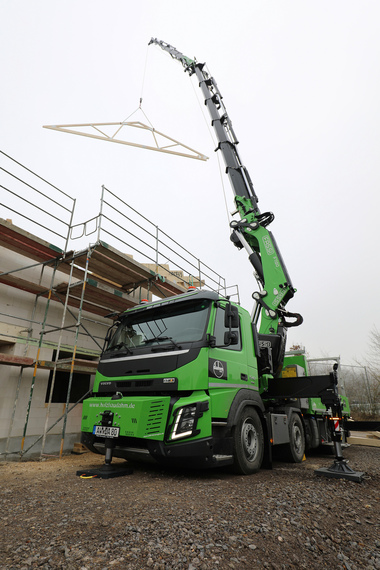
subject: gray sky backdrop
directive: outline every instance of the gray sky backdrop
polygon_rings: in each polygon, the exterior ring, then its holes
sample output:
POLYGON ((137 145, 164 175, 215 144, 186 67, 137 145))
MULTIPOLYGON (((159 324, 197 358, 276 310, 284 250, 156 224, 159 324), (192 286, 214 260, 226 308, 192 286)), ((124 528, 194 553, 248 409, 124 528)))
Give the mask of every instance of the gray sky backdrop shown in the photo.
MULTIPOLYGON (((289 344, 302 343, 313 357, 341 355, 344 364, 365 356, 368 334, 374 326, 380 327, 378 289, 380 278, 379 248, 380 122, 380 3, 376 0, 255 0, 174 2, 161 0, 80 0, 0 0, 0 129, 2 150, 41 175, 78 200, 75 221, 80 222, 98 213, 102 183, 224 276, 230 284, 239 283, 243 306, 252 310, 251 293, 257 288, 245 252, 238 252, 229 241, 229 229, 218 163, 200 90, 176 62, 155 46, 146 47, 152 35, 171 44, 187 55, 206 62, 219 87, 238 138, 240 154, 252 178, 262 211, 272 210, 276 217, 271 227, 298 292, 287 308, 304 315, 304 325, 289 332, 289 344), (142 108, 155 128, 211 157, 207 163, 45 130, 42 125, 73 123, 122 121, 137 108, 142 95, 142 108)), ((224 181, 229 211, 233 211, 233 195, 226 176, 224 181)))

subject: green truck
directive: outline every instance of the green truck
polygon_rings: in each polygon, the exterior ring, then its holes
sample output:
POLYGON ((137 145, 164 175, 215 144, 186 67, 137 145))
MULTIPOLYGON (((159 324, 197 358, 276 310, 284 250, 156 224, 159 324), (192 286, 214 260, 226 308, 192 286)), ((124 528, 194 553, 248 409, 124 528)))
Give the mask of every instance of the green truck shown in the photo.
POLYGON ((273 235, 268 228, 274 217, 271 212, 261 213, 251 179, 238 154, 236 137, 217 85, 204 65, 188 58, 164 42, 153 38, 150 43, 157 44, 182 64, 190 75, 196 74, 218 139, 218 150, 222 153, 235 198, 237 219, 231 223, 231 240, 237 248, 246 250, 259 286, 252 296, 256 305, 252 315, 239 305, 214 291, 194 290, 158 301, 144 302, 120 315, 108 334, 96 375, 92 395, 83 402, 81 442, 93 451, 104 455, 109 465, 113 456, 133 460, 147 460, 184 466, 209 467, 231 464, 237 473, 250 474, 271 463, 273 448, 278 448, 290 461, 301 462, 306 450, 333 441, 334 433, 330 428, 332 415, 337 415, 336 431, 342 434, 344 419, 350 413, 338 395, 336 370, 325 376, 309 376, 305 356, 285 356, 287 328, 302 324, 301 314, 287 312, 286 306, 295 291, 273 235))

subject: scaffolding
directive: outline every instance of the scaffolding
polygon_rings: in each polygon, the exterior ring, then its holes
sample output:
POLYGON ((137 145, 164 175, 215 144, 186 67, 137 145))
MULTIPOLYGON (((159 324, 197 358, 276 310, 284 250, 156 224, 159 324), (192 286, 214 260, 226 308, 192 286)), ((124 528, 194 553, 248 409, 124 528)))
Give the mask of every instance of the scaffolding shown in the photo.
POLYGON ((8 351, 0 353, 0 364, 19 367, 17 385, 4 450, 0 455, 3 459, 10 455, 25 456, 36 444, 40 444, 40 457, 44 456, 47 435, 60 421, 62 425, 58 458, 63 456, 68 415, 88 394, 84 394, 70 407, 70 397, 75 373, 94 374, 106 332, 120 313, 140 302, 142 298, 162 298, 185 292, 190 284, 227 294, 226 280, 196 257, 103 185, 101 193, 99 215, 85 222, 74 224, 75 200, 0 150, 1 197, 1 207, 12 218, 0 219, 0 246, 14 253, 13 266, 4 267, 0 267, 0 283, 13 289, 27 292, 35 297, 30 315, 1 312, 1 322, 8 327, 0 332, 0 347, 23 344, 22 354, 16 355, 8 351), (50 389, 46 404, 46 415, 42 433, 27 437, 33 398, 41 370, 50 371, 50 389), (51 407, 57 373, 62 371, 69 373, 66 398, 62 415, 54 422, 51 417, 51 407), (33 370, 25 410, 19 411, 20 392, 25 369, 33 370), (24 416, 20 448, 11 452, 10 445, 16 419, 24 416), (77 251, 72 246, 78 239, 88 239, 92 235, 96 241, 77 251), (48 349, 55 355, 49 360, 41 355, 48 349), (81 345, 82 337, 92 344, 84 349, 81 345))

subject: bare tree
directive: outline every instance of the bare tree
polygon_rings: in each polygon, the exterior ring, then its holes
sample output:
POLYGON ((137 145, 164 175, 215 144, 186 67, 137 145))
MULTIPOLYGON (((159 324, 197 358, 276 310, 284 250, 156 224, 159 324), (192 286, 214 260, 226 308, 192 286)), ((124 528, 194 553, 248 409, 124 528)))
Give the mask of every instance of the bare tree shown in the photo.
POLYGON ((380 333, 375 325, 369 335, 368 360, 368 367, 377 379, 378 382, 380 382, 380 333))
POLYGON ((369 333, 369 339, 367 356, 364 363, 357 361, 357 365, 350 366, 345 367, 346 377, 347 396, 349 397, 351 409, 363 415, 373 417, 379 417, 380 413, 380 333, 375 326, 369 333))
POLYGON ((346 394, 349 400, 351 412, 355 419, 359 419, 358 416, 376 417, 379 412, 379 397, 378 384, 373 379, 367 366, 359 364, 357 365, 343 365, 343 374, 346 390, 346 394))

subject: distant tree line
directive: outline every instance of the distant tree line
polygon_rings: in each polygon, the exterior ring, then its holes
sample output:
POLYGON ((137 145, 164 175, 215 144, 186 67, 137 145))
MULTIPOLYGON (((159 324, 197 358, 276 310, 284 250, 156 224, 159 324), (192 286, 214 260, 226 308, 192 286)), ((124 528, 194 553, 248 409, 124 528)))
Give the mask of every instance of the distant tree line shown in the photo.
POLYGON ((344 367, 344 379, 346 386, 347 395, 350 400, 350 404, 352 411, 364 416, 376 419, 380 417, 380 333, 375 326, 369 333, 368 353, 364 363, 358 362, 357 366, 349 367, 344 367))

